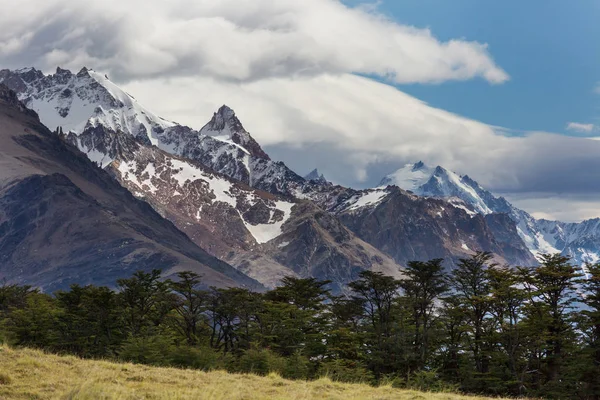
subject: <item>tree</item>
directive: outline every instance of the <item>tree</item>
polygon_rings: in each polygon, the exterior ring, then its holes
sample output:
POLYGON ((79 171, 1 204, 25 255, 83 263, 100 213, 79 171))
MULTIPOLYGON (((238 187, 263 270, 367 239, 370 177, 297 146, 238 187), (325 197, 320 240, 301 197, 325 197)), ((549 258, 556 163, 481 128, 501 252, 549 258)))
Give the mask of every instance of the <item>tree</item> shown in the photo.
POLYGON ((83 357, 93 356, 98 357, 113 354, 124 338, 124 328, 120 310, 118 306, 116 294, 108 288, 89 285, 84 287, 77 285, 72 285, 69 291, 60 291, 55 294, 57 305, 62 311, 59 315, 58 322, 60 329, 60 342, 56 344, 61 350, 65 350, 83 357))
POLYGON ((366 344, 370 346, 369 355, 369 364, 378 380, 382 374, 393 372, 395 360, 397 355, 397 350, 393 336, 394 330, 394 323, 398 317, 394 312, 397 304, 396 299, 399 294, 400 282, 392 277, 383 275, 382 273, 369 271, 361 271, 359 280, 350 283, 349 286, 354 293, 352 297, 362 305, 367 324, 367 335, 369 339, 366 344))
POLYGON ((210 325, 210 346, 223 352, 224 354, 242 349, 249 349, 251 343, 255 337, 255 331, 257 315, 260 311, 262 297, 261 295, 242 288, 234 288, 222 289, 212 288, 207 297, 206 308, 210 325))
POLYGON ((280 286, 266 293, 265 297, 267 310, 277 313, 278 338, 276 345, 283 356, 290 356, 296 352, 311 357, 320 357, 326 352, 325 333, 329 319, 329 314, 325 302, 330 296, 330 292, 326 287, 331 281, 320 281, 314 278, 306 278, 284 277, 280 286))
POLYGON ((559 254, 549 255, 541 255, 541 265, 531 270, 521 269, 521 276, 527 292, 529 303, 526 309, 527 317, 530 329, 539 334, 541 350, 537 353, 541 372, 543 376, 543 381, 535 383, 538 389, 544 388, 544 395, 555 395, 562 396, 567 394, 564 390, 566 386, 566 381, 562 381, 561 368, 566 356, 565 349, 575 342, 572 317, 571 312, 573 304, 576 300, 575 287, 577 279, 581 276, 570 263, 570 259, 559 254))
POLYGON ((491 296, 490 301, 490 311, 495 323, 494 331, 495 337, 493 341, 498 344, 499 351, 494 354, 494 361, 498 366, 497 379, 502 387, 503 392, 509 391, 515 395, 524 395, 523 374, 525 369, 520 361, 523 355, 524 339, 521 325, 523 310, 523 303, 526 297, 525 292, 520 286, 519 274, 512 268, 506 266, 488 269, 489 280, 491 296), (506 368, 507 374, 503 373, 506 368))
POLYGON ((414 353, 416 356, 416 362, 412 369, 420 369, 426 366, 431 351, 430 346, 434 317, 435 302, 448 290, 448 284, 442 265, 443 259, 435 259, 426 262, 414 261, 408 263, 405 272, 407 278, 400 282, 400 286, 404 289, 404 293, 407 298, 411 313, 412 320, 414 324, 414 353))
POLYGON ((130 334, 134 336, 147 333, 151 328, 159 326, 166 316, 173 308, 174 304, 174 300, 170 293, 169 287, 168 283, 160 281, 161 274, 160 270, 155 269, 148 273, 142 271, 138 271, 130 278, 117 280, 117 285, 120 290, 119 298, 124 309, 126 325, 130 334))
POLYGON ((463 305, 462 309, 465 314, 467 332, 466 336, 475 367, 475 371, 478 379, 482 379, 484 374, 488 373, 489 360, 485 352, 485 335, 486 321, 490 308, 490 284, 487 270, 495 265, 489 263, 493 256, 487 252, 478 252, 469 258, 461 259, 450 277, 450 283, 457 301, 463 305))
POLYGON ((185 337, 188 344, 193 346, 197 344, 199 340, 198 336, 201 324, 204 318, 203 313, 205 309, 204 304, 206 300, 206 293, 199 288, 201 281, 200 275, 189 271, 184 271, 177 274, 178 280, 169 282, 170 288, 178 295, 174 305, 174 308, 179 318, 175 319, 175 324, 178 331, 185 337))
POLYGON ((586 266, 588 277, 583 283, 583 292, 584 296, 583 301, 588 308, 581 311, 582 317, 579 325, 583 335, 584 341, 584 345, 582 353, 580 380, 583 384, 581 397, 596 400, 600 399, 600 262, 586 266))

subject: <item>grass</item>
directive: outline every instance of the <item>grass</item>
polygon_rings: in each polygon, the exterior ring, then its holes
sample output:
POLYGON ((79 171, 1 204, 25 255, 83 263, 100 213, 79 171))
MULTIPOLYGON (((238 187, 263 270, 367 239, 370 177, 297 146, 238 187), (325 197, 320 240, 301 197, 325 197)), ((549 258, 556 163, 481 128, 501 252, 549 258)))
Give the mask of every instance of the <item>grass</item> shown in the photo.
POLYGON ((243 400, 262 399, 328 399, 351 400, 365 399, 434 400, 476 400, 482 397, 468 397, 451 394, 437 394, 395 389, 390 386, 375 387, 359 384, 345 384, 333 382, 326 378, 311 382, 286 380, 274 374, 264 377, 241 374, 229 374, 225 372, 206 372, 168 368, 161 368, 104 361, 83 360, 72 356, 57 356, 35 350, 0 347, 0 399, 186 399, 243 400))

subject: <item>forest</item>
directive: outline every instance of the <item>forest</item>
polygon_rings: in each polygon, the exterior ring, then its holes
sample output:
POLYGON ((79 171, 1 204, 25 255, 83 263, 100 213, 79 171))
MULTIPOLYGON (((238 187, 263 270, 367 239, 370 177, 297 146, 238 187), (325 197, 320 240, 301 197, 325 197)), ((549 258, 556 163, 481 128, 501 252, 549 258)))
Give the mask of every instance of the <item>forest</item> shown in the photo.
POLYGON ((71 354, 85 358, 129 361, 142 364, 265 375, 273 371, 288 379, 310 380, 325 376, 341 382, 358 382, 431 391, 448 391, 498 396, 567 399, 600 399, 600 264, 586 265, 584 278, 566 256, 544 254, 539 265, 531 268, 495 265, 490 253, 480 252, 461 260, 450 270, 446 270, 441 259, 408 262, 403 280, 364 270, 341 294, 332 294, 326 281, 288 277, 277 288, 260 293, 240 288, 206 288, 200 275, 182 271, 175 279, 162 280, 160 270, 140 271, 116 282, 114 288, 72 285, 70 290, 47 294, 30 287, 4 283, 0 287, 0 342, 10 346, 36 348, 60 354, 71 354))

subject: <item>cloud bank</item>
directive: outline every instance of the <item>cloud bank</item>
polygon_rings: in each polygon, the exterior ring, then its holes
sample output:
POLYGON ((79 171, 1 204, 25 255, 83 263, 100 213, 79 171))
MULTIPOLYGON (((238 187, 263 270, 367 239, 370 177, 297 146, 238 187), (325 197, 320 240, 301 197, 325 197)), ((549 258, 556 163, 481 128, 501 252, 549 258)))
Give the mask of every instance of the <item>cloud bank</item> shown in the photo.
POLYGON ((21 0, 18 7, 9 7, 14 0, 0 0, 2 7, 16 11, 0 15, 0 56, 15 68, 25 61, 43 68, 54 68, 58 64, 79 69, 83 64, 106 71, 121 80, 143 77, 168 76, 207 76, 222 80, 245 82, 264 78, 346 73, 374 74, 397 83, 431 83, 480 77, 492 83, 504 83, 509 77, 492 59, 485 44, 463 40, 438 41, 429 30, 400 25, 366 7, 350 8, 335 0, 142 0, 105 0, 101 1, 57 0, 21 0))

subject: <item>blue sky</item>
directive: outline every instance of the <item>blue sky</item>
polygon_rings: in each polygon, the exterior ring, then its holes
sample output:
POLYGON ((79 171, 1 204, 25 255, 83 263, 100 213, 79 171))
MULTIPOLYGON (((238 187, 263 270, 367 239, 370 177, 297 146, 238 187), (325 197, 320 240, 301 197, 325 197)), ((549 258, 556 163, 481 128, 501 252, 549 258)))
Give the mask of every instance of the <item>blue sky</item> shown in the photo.
MULTIPOLYGON (((380 12, 402 24, 431 29, 432 33, 442 41, 460 38, 486 43, 493 58, 511 77, 510 81, 499 85, 491 85, 482 78, 463 82, 452 81, 439 84, 425 84, 397 85, 400 89, 434 106, 493 125, 519 130, 537 130, 569 134, 578 134, 565 129, 568 122, 591 123, 598 125, 600 113, 600 94, 594 92, 594 87, 600 80, 600 42, 593 38, 600 38, 600 1, 592 0, 566 1, 562 0, 492 1, 470 0, 384 0, 377 6, 380 12)), ((346 1, 354 6, 359 1, 346 1)))

